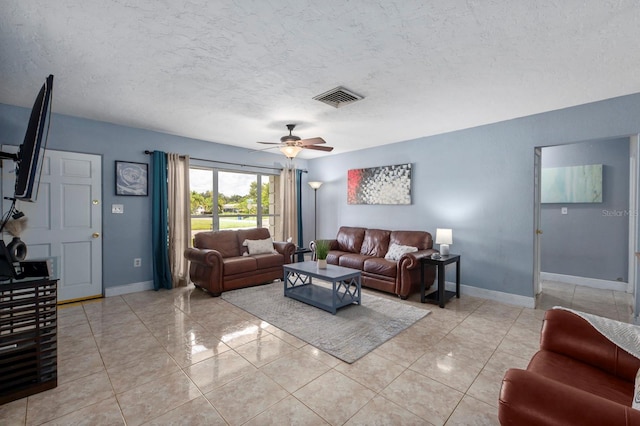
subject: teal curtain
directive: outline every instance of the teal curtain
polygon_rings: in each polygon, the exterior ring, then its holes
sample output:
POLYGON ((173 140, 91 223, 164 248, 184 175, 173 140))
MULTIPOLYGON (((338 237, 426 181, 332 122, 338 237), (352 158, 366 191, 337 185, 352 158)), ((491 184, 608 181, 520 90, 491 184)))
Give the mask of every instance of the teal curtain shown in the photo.
POLYGON ((168 198, 167 175, 167 163, 166 154, 161 151, 153 151, 152 162, 153 177, 152 182, 152 233, 153 275, 154 289, 158 290, 162 288, 171 289, 172 285, 168 251, 168 198))
MULTIPOLYGON (((302 175, 303 171, 299 169, 296 169, 295 187, 297 211, 297 232, 298 238, 297 247, 305 247, 303 239, 302 209, 302 175)), ((304 254, 298 254, 298 262, 304 261, 304 254)))

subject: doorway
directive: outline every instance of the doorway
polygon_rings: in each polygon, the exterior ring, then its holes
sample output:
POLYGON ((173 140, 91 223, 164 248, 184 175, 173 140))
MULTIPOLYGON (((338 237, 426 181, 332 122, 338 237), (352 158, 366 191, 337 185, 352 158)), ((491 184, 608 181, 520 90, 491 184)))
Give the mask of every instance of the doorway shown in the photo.
POLYGON ((637 167, 638 137, 633 136, 583 142, 552 147, 537 147, 534 151, 534 270, 533 288, 537 308, 546 309, 556 304, 615 318, 617 309, 619 320, 631 321, 635 306, 637 260, 635 255, 637 244, 637 222, 638 176, 637 167), (542 168, 569 167, 603 162, 603 197, 601 203, 588 203, 542 204, 541 195, 542 168), (546 243, 546 257, 542 254, 546 243), (568 246, 567 241, 571 241, 573 246, 568 246))
MULTIPOLYGON (((27 253, 26 260, 41 259, 52 259, 53 274, 58 280, 58 302, 62 303, 102 296, 102 191, 101 156, 95 155, 51 150, 47 150, 45 154, 37 199, 35 203, 17 201, 16 206, 28 219, 26 228, 20 237, 27 244, 27 253)), ((15 180, 15 165, 12 160, 4 160, 2 174, 2 191, 4 195, 13 193, 13 187, 15 180)), ((3 199, 2 210, 7 212, 12 201, 3 199)), ((17 146, 3 146, 5 152, 17 152, 17 146)))

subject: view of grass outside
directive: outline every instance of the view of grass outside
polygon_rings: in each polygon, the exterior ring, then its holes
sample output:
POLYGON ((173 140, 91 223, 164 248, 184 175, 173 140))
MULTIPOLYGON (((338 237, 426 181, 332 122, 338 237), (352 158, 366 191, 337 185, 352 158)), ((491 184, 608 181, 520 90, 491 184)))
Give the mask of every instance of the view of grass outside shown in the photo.
MULTIPOLYGON (((257 226, 256 216, 243 217, 240 221, 237 216, 233 217, 220 217, 219 221, 220 229, 229 229, 250 228, 257 226)), ((191 227, 192 231, 204 231, 212 229, 212 217, 191 217, 191 227)))

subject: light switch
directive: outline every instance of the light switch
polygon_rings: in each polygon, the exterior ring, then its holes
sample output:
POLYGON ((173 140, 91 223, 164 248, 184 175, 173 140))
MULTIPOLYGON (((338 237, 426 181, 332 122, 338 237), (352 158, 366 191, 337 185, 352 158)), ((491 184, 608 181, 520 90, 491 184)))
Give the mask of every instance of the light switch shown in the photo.
POLYGON ((112 204, 112 213, 115 214, 123 214, 124 212, 124 208, 123 204, 112 204))
POLYGON ((567 215, 568 213, 568 208, 566 207, 562 207, 561 210, 561 214, 563 215, 567 215))

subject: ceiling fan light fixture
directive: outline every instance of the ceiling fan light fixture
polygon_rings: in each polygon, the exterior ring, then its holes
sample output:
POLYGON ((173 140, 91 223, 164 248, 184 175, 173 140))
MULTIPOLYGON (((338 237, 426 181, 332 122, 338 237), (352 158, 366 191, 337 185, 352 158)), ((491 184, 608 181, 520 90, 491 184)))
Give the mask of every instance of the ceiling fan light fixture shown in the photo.
POLYGON ((296 157, 298 153, 302 150, 302 148, 298 146, 288 145, 287 146, 283 146, 278 149, 288 158, 292 159, 296 157))

